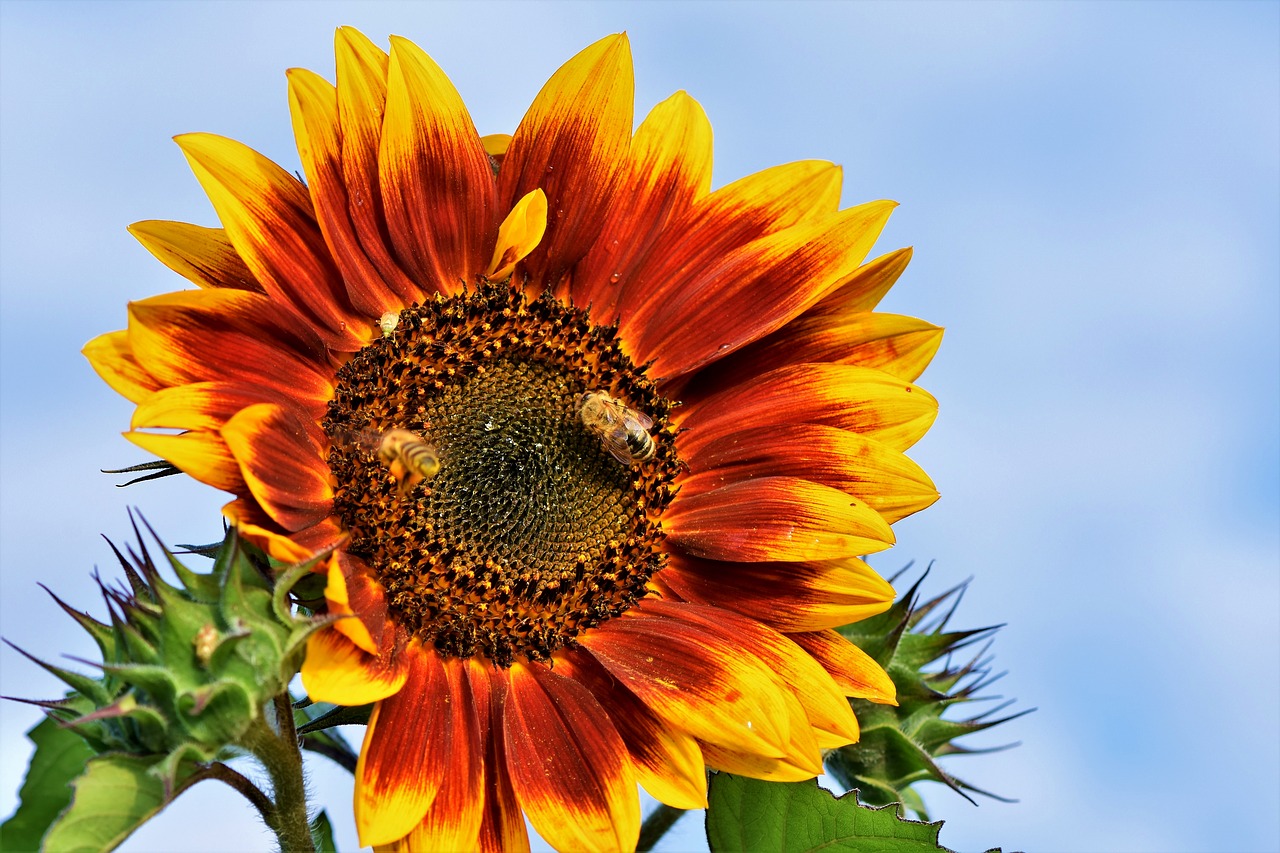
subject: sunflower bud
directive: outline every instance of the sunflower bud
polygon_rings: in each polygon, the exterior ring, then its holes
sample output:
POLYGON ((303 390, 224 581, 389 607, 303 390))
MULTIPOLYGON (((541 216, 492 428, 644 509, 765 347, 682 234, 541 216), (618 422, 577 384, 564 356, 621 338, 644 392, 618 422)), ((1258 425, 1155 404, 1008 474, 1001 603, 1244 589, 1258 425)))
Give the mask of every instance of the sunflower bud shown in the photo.
POLYGON ((841 633, 873 657, 888 673, 897 687, 897 707, 856 699, 849 699, 863 728, 860 742, 831 751, 826 758, 827 769, 846 788, 858 788, 860 801, 873 807, 899 802, 923 820, 929 820, 923 801, 911 785, 926 780, 941 782, 970 800, 967 791, 1004 799, 964 782, 943 769, 936 760, 942 756, 993 751, 971 749, 953 742, 958 738, 996 726, 1029 711, 992 719, 1010 701, 968 719, 942 719, 947 708, 995 698, 975 695, 999 677, 990 673, 989 642, 962 663, 955 663, 952 656, 969 646, 989 640, 999 626, 948 632, 946 626, 960 600, 964 584, 921 604, 917 594, 922 577, 887 612, 840 629, 841 633))
POLYGON ((164 580, 144 544, 127 548, 128 557, 112 546, 123 567, 130 588, 117 590, 97 581, 107 604, 109 622, 100 622, 54 598, 94 638, 102 653, 101 676, 95 678, 36 661, 73 688, 67 700, 45 704, 55 718, 81 735, 99 752, 118 751, 139 755, 164 755, 170 779, 182 760, 212 761, 230 746, 241 744, 250 727, 261 719, 268 701, 285 692, 304 655, 306 637, 321 623, 292 616, 287 602, 288 582, 306 571, 300 567, 277 580, 264 559, 232 531, 227 535, 209 574, 191 571, 166 550, 165 555, 179 583, 175 586, 164 580))

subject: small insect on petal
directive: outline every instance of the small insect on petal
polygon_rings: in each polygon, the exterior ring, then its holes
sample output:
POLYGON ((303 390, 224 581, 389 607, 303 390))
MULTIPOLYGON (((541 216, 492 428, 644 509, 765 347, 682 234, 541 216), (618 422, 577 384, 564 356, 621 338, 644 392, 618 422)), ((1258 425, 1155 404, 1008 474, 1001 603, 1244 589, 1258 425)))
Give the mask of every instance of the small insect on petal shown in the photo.
POLYGON ((399 312, 394 312, 388 311, 381 316, 378 321, 378 325, 384 338, 390 338, 399 324, 400 318, 399 312))

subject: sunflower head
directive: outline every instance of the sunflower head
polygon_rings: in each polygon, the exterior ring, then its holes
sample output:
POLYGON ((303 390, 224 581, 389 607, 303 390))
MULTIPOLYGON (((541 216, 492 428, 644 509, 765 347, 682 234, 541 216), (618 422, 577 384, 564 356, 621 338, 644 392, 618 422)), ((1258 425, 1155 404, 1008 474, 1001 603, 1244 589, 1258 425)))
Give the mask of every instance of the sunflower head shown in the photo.
POLYGON ((840 169, 819 160, 782 165, 711 190, 711 129, 702 108, 683 91, 658 104, 634 131, 632 61, 624 35, 590 45, 552 76, 512 135, 481 136, 445 73, 412 42, 393 37, 389 53, 345 27, 336 36, 336 84, 306 70, 289 71, 290 105, 306 183, 240 143, 202 133, 177 138, 221 220, 219 227, 148 221, 132 227, 144 246, 199 288, 131 303, 128 328, 91 341, 85 352, 104 380, 137 404, 128 438, 198 479, 234 495, 224 511, 241 535, 283 561, 324 553, 325 607, 335 621, 309 640, 302 680, 313 698, 348 705, 374 703, 356 781, 355 813, 362 843, 422 848, 526 846, 523 815, 557 848, 631 848, 638 832, 637 781, 661 801, 683 808, 704 806, 706 766, 768 779, 807 779, 821 772, 821 750, 853 742, 860 732, 846 697, 892 703, 894 686, 881 667, 832 629, 887 609, 893 590, 859 558, 892 545, 892 523, 937 499, 931 480, 903 454, 933 423, 936 401, 914 382, 936 350, 942 330, 925 322, 872 310, 905 268, 909 249, 866 260, 894 204, 883 200, 840 210, 840 169))

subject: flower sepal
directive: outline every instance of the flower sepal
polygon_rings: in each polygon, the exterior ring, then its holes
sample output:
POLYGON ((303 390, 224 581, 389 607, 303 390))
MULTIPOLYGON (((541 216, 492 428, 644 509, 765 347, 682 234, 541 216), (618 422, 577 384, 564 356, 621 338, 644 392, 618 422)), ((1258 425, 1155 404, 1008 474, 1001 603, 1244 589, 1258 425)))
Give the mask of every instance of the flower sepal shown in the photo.
MULTIPOLYGON (((311 564, 278 568, 233 530, 229 531, 209 572, 194 572, 165 548, 164 555, 178 583, 166 581, 144 543, 115 550, 127 580, 127 588, 111 587, 97 579, 110 616, 101 622, 53 597, 94 639, 103 657, 96 677, 34 660, 72 689, 64 699, 36 702, 48 713, 52 752, 88 748, 89 759, 59 785, 70 783, 77 792, 67 812, 34 820, 25 802, 5 826, 24 826, 24 838, 47 840, 59 833, 89 846, 109 850, 191 784, 206 778, 218 778, 245 793, 279 835, 285 831, 287 807, 279 795, 294 775, 301 796, 299 746, 287 687, 302 665, 307 637, 333 620, 295 614, 290 588, 311 572, 311 564), (109 837, 82 838, 72 825, 98 821, 117 784, 134 789, 135 795, 109 837), (271 773, 276 803, 223 761, 250 754, 258 758, 271 773)), ((31 771, 52 759, 42 756, 40 740, 31 771)), ((297 811, 305 828, 305 800, 297 811)), ((48 791, 33 791, 33 801, 47 796, 48 791)))
POLYGON ((968 647, 989 640, 1000 626, 956 631, 945 630, 962 596, 964 585, 957 586, 921 604, 918 593, 923 576, 883 614, 838 629, 882 666, 896 686, 896 706, 853 698, 849 700, 863 728, 860 742, 831 751, 825 758, 827 770, 846 788, 858 788, 860 801, 876 807, 899 802, 924 821, 929 819, 923 800, 912 786, 921 781, 941 782, 969 800, 968 791, 1001 800, 1005 799, 965 782, 942 768, 936 760, 942 756, 994 751, 972 749, 954 742, 957 738, 988 729, 1028 713, 1031 709, 1001 717, 995 716, 1013 700, 965 720, 942 719, 947 709, 999 697, 977 695, 999 677, 990 673, 989 642, 982 645, 976 654, 953 663, 953 656, 968 647))

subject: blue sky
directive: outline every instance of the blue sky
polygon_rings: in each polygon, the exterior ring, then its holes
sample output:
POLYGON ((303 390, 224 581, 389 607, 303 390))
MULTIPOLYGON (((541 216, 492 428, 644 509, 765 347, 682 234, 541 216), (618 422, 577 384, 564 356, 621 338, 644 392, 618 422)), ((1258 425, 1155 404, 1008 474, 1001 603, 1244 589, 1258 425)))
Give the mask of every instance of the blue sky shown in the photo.
MULTIPOLYGON (((1022 740, 1020 749, 953 762, 953 771, 1021 802, 969 804, 944 790, 926 790, 949 846, 964 850, 1273 850, 1280 847, 1280 274, 1280 3, 354 4, 300 3, 3 3, 0 16, 0 634, 41 655, 94 655, 90 644, 35 585, 42 581, 77 605, 100 612, 88 582, 95 564, 112 577, 114 560, 99 534, 127 539, 126 507, 137 505, 170 543, 216 540, 223 495, 178 478, 121 491, 96 470, 146 458, 120 437, 131 409, 94 376, 78 351, 91 336, 124 326, 125 302, 183 286, 124 232, 129 223, 150 217, 217 224, 171 136, 196 129, 231 136, 296 169, 283 70, 301 65, 331 76, 333 28, 352 23, 380 42, 391 32, 415 39, 452 75, 482 132, 510 131, 546 77, 575 51, 608 32, 628 30, 636 63, 638 112, 683 87, 705 106, 716 132, 716 185, 780 162, 819 157, 845 165, 845 205, 885 197, 901 202, 877 249, 914 245, 914 262, 882 307, 947 326, 941 353, 920 382, 941 400, 940 420, 913 452, 944 494, 936 506, 897 525, 899 545, 875 562, 886 574, 907 561, 934 562, 930 590, 974 578, 958 617, 962 625, 1008 624, 995 643, 1001 692, 1039 710, 984 741, 1022 740)), ((271 841, 229 789, 201 784, 127 844, 125 850, 268 849, 271 841), (217 811, 218 832, 191 831, 217 811)), ((32 708, 0 702, 0 814, 11 811, 26 757, 21 733, 39 718, 32 708)), ((348 776, 317 762, 311 783, 337 821, 343 849, 354 847, 348 776)), ((56 684, 6 648, 0 651, 0 694, 49 697, 56 684)), ((701 842, 700 816, 685 816, 665 849, 684 850, 701 842)))

